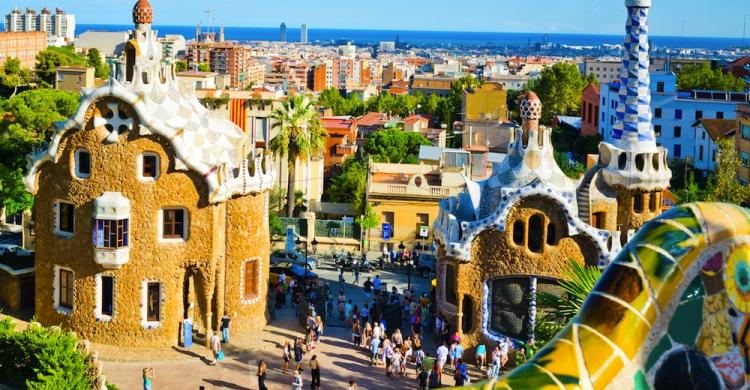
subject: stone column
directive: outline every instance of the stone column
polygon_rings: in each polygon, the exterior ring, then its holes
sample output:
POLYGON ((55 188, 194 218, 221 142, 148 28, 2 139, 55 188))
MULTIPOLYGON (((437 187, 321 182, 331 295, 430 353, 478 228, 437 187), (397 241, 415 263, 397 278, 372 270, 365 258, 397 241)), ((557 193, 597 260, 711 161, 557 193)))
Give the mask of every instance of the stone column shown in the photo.
POLYGON ((456 327, 456 331, 459 332, 459 335, 463 335, 462 327, 463 315, 463 294, 457 294, 457 314, 456 327))
POLYGON ((537 310, 536 306, 537 294, 537 277, 531 277, 529 287, 529 324, 529 338, 531 339, 535 338, 535 334, 534 330, 536 319, 537 310))
POLYGON ((214 328, 212 320, 213 295, 215 284, 215 269, 204 263, 202 266, 206 267, 200 272, 203 279, 203 290, 202 292, 204 296, 206 306, 204 316, 206 331, 205 347, 210 350, 210 339, 213 334, 214 328))

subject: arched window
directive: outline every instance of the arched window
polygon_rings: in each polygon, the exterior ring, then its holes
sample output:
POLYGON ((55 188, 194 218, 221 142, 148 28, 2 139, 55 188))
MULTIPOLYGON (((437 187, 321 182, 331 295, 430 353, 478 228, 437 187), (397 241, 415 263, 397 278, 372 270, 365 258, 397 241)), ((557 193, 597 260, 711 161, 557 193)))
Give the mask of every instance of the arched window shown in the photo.
POLYGON ((658 202, 658 195, 659 195, 658 191, 655 191, 650 193, 649 206, 650 211, 654 214, 657 210, 658 202))
POLYGON ((456 286, 457 276, 456 271, 454 266, 450 264, 446 264, 445 281, 445 301, 451 304, 457 305, 457 297, 456 286))
POLYGON ((557 237, 556 226, 553 222, 549 222, 547 226, 547 234, 546 241, 547 245, 552 246, 557 244, 557 237))
POLYGON ((624 170, 626 166, 627 160, 627 154, 625 153, 620 153, 618 157, 618 166, 620 170, 624 170))
POLYGON ((544 226, 544 219, 543 215, 539 214, 534 214, 529 220, 528 243, 528 248, 533 252, 538 253, 542 253, 543 234, 544 226))
POLYGON ((524 241, 525 225, 523 221, 518 220, 513 223, 513 241, 516 245, 520 246, 524 246, 524 241))
POLYGON ((637 193, 633 195, 633 211, 636 213, 642 213, 643 211, 643 194, 641 193, 637 193))
POLYGON ((469 295, 464 295, 462 302, 462 329, 463 333, 469 333, 473 328, 474 315, 473 311, 473 302, 469 295))
POLYGON ((126 67, 126 81, 132 81, 133 79, 134 68, 135 66, 136 50, 135 46, 130 42, 128 42, 125 47, 126 67))

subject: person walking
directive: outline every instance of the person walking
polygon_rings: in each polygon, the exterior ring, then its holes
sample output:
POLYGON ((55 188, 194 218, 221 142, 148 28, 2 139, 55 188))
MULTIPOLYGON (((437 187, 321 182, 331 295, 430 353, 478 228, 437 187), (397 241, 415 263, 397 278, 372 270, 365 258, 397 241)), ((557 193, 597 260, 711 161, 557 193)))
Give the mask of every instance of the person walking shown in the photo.
POLYGON ((362 335, 361 328, 359 322, 354 322, 352 328, 352 340, 355 347, 355 348, 360 346, 361 344, 362 335))
POLYGON ((303 388, 303 381, 301 376, 299 370, 295 370, 294 374, 295 378, 293 382, 292 381, 293 390, 302 390, 303 388))
POLYGON ((324 328, 324 325, 321 316, 316 316, 316 328, 315 326, 316 332, 316 339, 319 343, 321 340, 324 328))
POLYGON ((342 290, 345 286, 345 280, 344 271, 345 270, 341 269, 338 277, 339 285, 342 290))
POLYGON ((463 357, 464 348, 463 347, 460 343, 454 343, 451 348, 451 363, 455 369, 456 366, 456 362, 461 361, 462 361, 463 357))
POLYGON ((283 373, 286 374, 288 373, 289 364, 292 358, 293 354, 293 352, 291 344, 289 340, 285 340, 283 348, 282 357, 284 362, 283 369, 283 373))
POLYGON ((369 304, 365 303, 360 311, 360 316, 363 327, 366 323, 370 322, 369 321, 369 310, 368 305, 369 304))
POLYGON ((316 389, 320 388, 320 369, 319 362, 317 359, 317 355, 313 355, 309 363, 311 371, 311 389, 315 390, 316 389))
POLYGON ((376 275, 373 281, 373 285, 374 293, 376 299, 380 296, 382 284, 382 282, 378 275, 376 275))
POLYGON ((352 301, 350 298, 347 303, 344 306, 344 314, 345 324, 347 325, 351 325, 352 321, 352 314, 353 306, 352 301))
POLYGON ((417 375, 418 390, 427 390, 428 386, 429 372, 428 372, 424 370, 420 370, 417 375))
POLYGON ((267 385, 266 387, 265 382, 267 375, 267 365, 265 361, 264 360, 260 360, 258 364, 257 379, 258 377, 258 386, 259 390, 268 390, 267 385))
POLYGON ((346 297, 344 293, 344 289, 342 288, 341 287, 337 300, 337 306, 339 313, 340 320, 344 321, 345 319, 344 313, 345 311, 346 297))
POLYGON ((468 372, 466 364, 460 359, 454 362, 455 366, 454 378, 456 387, 464 386, 468 378, 468 372))
POLYGON ((371 360, 371 365, 377 366, 377 360, 378 352, 381 341, 379 337, 375 337, 373 336, 370 344, 371 360))
POLYGON ((484 344, 480 344, 479 346, 478 344, 476 351, 475 358, 478 368, 482 371, 484 370, 486 362, 486 347, 484 344))
POLYGON ((217 332, 213 332, 213 334, 209 342, 210 348, 212 352, 213 356, 213 361, 212 359, 211 365, 216 365, 222 351, 221 343, 219 338, 217 332))
MULTIPOLYGON (((426 356, 422 347, 420 346, 415 347, 414 355, 415 369, 415 374, 420 375, 424 368, 424 363, 426 356)), ((426 376, 425 378, 425 387, 426 385, 426 376)))
POLYGON ((367 277, 366 281, 363 283, 363 287, 365 298, 365 304, 369 304, 372 298, 372 293, 373 283, 370 278, 371 277, 367 277))
POLYGON ((295 344, 293 348, 293 352, 296 365, 295 368, 295 372, 299 372, 299 371, 301 367, 302 358, 304 353, 302 339, 298 338, 295 340, 295 344))
POLYGON ((437 349, 437 354, 436 367, 435 367, 438 377, 439 383, 443 384, 442 383, 442 376, 444 367, 448 359, 449 354, 449 350, 445 342, 437 349))
POLYGON ((221 319, 221 325, 220 325, 222 333, 222 342, 225 343, 229 343, 229 337, 230 321, 231 321, 227 311, 224 311, 224 315, 221 319))
POLYGON ((354 272, 354 278, 353 285, 358 285, 359 281, 360 271, 359 266, 358 264, 354 266, 353 274, 354 272))
POLYGON ((154 368, 150 367, 148 368, 144 368, 142 372, 143 380, 143 389, 146 390, 151 390, 152 386, 152 382, 154 378, 154 368))

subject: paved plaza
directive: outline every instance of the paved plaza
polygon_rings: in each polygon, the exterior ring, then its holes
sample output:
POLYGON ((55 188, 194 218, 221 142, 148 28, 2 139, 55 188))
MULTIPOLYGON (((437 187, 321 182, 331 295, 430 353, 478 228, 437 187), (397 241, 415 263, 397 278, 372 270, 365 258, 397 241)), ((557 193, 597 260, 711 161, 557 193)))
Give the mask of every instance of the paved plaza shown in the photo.
MULTIPOLYGON (((289 389, 294 378, 292 374, 282 374, 281 347, 284 341, 303 336, 302 329, 290 306, 277 313, 276 319, 270 322, 262 334, 233 334, 230 345, 225 346, 226 359, 215 366, 207 365, 207 352, 202 346, 195 344, 188 352, 176 349, 158 350, 126 349, 95 345, 94 349, 99 352, 108 380, 122 389, 138 389, 142 387, 141 372, 144 367, 154 367, 156 376, 153 389, 198 389, 203 386, 207 389, 257 389, 256 367, 259 359, 265 359, 269 367, 267 383, 270 389, 289 389)), ((311 379, 308 363, 311 356, 316 353, 321 364, 322 389, 347 389, 349 380, 354 379, 359 389, 416 389, 414 366, 409 367, 408 376, 397 381, 386 377, 384 366, 370 367, 367 350, 353 348, 351 342, 351 331, 335 315, 327 321, 322 341, 314 351, 306 354, 303 361, 303 374, 304 385, 307 389, 311 379)), ((379 272, 362 273, 359 286, 369 276, 380 275, 389 288, 395 285, 400 291, 407 286, 407 275, 403 273, 379 272)), ((324 262, 315 272, 336 290, 338 283, 338 273, 329 263, 324 262)), ((353 279, 352 273, 346 273, 346 296, 360 306, 364 300, 364 294, 361 287, 349 284, 353 279)), ((411 279, 417 294, 428 289, 429 281, 413 274, 411 279)), ((427 337, 425 345, 427 351, 434 354, 435 346, 431 337, 427 337)), ((446 384, 454 382, 445 378, 446 384)))

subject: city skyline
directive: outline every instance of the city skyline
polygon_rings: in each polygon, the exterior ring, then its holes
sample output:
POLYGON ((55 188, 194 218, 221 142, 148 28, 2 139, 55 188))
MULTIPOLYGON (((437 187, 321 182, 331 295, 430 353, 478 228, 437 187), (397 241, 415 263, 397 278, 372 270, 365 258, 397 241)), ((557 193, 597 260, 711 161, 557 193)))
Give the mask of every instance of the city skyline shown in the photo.
MULTIPOLYGON (((529 13, 522 3, 484 4, 482 9, 468 9, 462 13, 449 12, 450 18, 443 17, 449 3, 417 1, 407 3, 385 0, 376 7, 362 5, 355 10, 344 0, 328 0, 320 2, 312 9, 302 0, 284 0, 279 2, 248 5, 239 0, 230 0, 205 6, 195 0, 156 0, 154 6, 161 9, 173 8, 190 11, 177 13, 161 13, 154 24, 182 26, 208 23, 206 10, 210 8, 211 24, 232 27, 278 27, 281 22, 298 29, 303 22, 311 28, 337 29, 428 31, 499 32, 594 34, 621 34, 618 30, 622 18, 613 19, 621 2, 602 3, 595 0, 574 0, 563 4, 550 0, 538 0, 543 13, 529 13), (421 17, 405 17, 413 14, 421 17)), ((725 0, 722 7, 716 7, 706 2, 682 2, 678 0, 656 0, 653 5, 651 19, 653 26, 651 35, 742 38, 744 18, 750 23, 750 4, 741 0, 725 0), (722 20, 722 23, 706 23, 705 20, 722 20)), ((128 24, 117 10, 129 11, 132 6, 130 0, 29 0, 23 3, 8 4, 12 7, 38 9, 58 7, 75 15, 79 24, 128 24), (103 16, 97 11, 104 7, 113 11, 103 16)))

